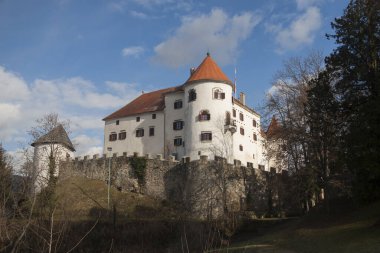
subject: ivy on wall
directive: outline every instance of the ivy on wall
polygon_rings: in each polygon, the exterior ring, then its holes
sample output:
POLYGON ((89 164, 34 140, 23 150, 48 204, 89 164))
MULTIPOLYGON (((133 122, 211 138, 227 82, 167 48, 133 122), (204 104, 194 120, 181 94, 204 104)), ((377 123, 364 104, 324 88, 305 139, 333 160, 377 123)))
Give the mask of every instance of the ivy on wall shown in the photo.
POLYGON ((132 157, 130 160, 130 164, 133 170, 134 174, 138 181, 138 183, 140 186, 144 185, 145 181, 146 171, 146 158, 144 157, 132 157))

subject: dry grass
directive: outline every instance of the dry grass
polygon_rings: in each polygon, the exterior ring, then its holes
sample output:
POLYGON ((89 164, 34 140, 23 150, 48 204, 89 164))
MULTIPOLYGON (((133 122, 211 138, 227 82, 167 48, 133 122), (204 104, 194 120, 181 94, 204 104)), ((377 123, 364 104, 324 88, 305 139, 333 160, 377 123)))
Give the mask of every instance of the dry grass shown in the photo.
MULTIPOLYGON (((97 215, 98 211, 107 210, 108 203, 107 201, 108 191, 107 184, 102 181, 78 177, 74 177, 63 180, 57 186, 56 195, 60 208, 59 209, 64 211, 67 214, 72 214, 71 219, 87 219, 97 215)), ((168 206, 164 206, 165 202, 160 201, 144 195, 128 192, 121 192, 111 186, 110 197, 110 204, 111 208, 115 205, 118 214, 118 218, 139 219, 163 219, 170 218, 176 213, 168 206)))

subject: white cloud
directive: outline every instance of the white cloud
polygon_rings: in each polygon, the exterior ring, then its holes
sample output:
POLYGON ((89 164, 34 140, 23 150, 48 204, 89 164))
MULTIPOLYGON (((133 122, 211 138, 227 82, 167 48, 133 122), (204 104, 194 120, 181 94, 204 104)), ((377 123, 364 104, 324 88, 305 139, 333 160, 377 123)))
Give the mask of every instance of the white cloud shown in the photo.
POLYGON ((142 12, 136 11, 132 11, 134 10, 130 11, 130 14, 134 17, 142 19, 147 19, 148 17, 148 15, 142 12))
POLYGON ((127 57, 131 56, 136 58, 141 55, 144 51, 144 48, 140 46, 131 46, 133 47, 129 47, 122 49, 122 55, 126 57, 127 57))
POLYGON ((302 15, 297 16, 290 24, 287 28, 280 25, 274 25, 272 24, 267 26, 267 30, 275 34, 275 38, 276 42, 279 46, 279 51, 282 52, 288 50, 292 50, 297 49, 305 45, 311 44, 314 40, 314 33, 320 29, 321 25, 321 16, 320 9, 316 7, 308 7, 302 15))
POLYGON ((305 9, 309 7, 314 6, 320 2, 324 0, 296 0, 297 8, 301 10, 305 9))
POLYGON ((183 17, 181 26, 175 30, 174 34, 166 40, 155 46, 154 50, 155 54, 154 61, 173 67, 194 63, 209 50, 219 63, 223 65, 230 63, 235 59, 238 53, 238 47, 241 42, 249 36, 253 28, 261 21, 261 16, 251 12, 247 12, 230 17, 221 9, 214 9, 208 14, 183 17))
POLYGON ((1 90, 0 95, 0 99, 3 103, 4 101, 19 100, 23 100, 28 98, 30 94, 27 85, 23 79, 19 76, 18 75, 11 72, 7 71, 1 66, 0 67, 0 84, 1 90))
POLYGON ((73 143, 75 147, 76 151, 76 156, 91 155, 98 154, 102 153, 102 145, 101 147, 102 142, 103 141, 98 138, 92 137, 82 134, 83 135, 79 135, 74 138, 73 139, 73 143))
POLYGON ((63 79, 45 80, 37 79, 29 84, 25 82, 21 76, 13 74, 12 72, 0 66, 0 139, 5 146, 11 146, 13 150, 21 140, 25 145, 29 140, 27 132, 34 124, 36 119, 40 118, 49 113, 54 112, 58 113, 62 119, 70 119, 71 123, 71 129, 74 135, 90 132, 92 136, 96 136, 100 141, 95 143, 91 142, 92 147, 86 146, 86 149, 97 147, 102 143, 104 123, 102 119, 116 109, 126 104, 132 99, 139 94, 134 84, 108 81, 102 86, 108 88, 104 92, 98 89, 91 81, 78 77, 63 79), (3 97, 3 93, 8 95, 3 97))

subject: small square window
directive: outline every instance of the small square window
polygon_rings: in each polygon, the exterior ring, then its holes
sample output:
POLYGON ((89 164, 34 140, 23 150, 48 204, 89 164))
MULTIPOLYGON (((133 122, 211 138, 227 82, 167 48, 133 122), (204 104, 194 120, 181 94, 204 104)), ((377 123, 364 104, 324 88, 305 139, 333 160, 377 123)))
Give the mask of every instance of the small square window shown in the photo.
POLYGON ((176 100, 174 103, 174 109, 178 109, 182 108, 183 105, 182 100, 176 100))
POLYGON ((173 124, 173 130, 179 130, 183 129, 184 122, 180 120, 176 120, 178 121, 174 121, 173 124))
POLYGON ((144 135, 144 129, 142 128, 140 128, 136 130, 136 137, 143 137, 144 135))
POLYGON ((176 137, 174 140, 174 146, 181 146, 183 142, 182 143, 182 138, 180 137, 176 137))
POLYGON ((149 136, 154 136, 155 134, 155 128, 154 127, 150 127, 149 130, 149 136))
POLYGON ((201 132, 201 141, 212 141, 212 133, 210 132, 201 132))
POLYGON ((116 125, 119 125, 119 120, 116 120, 116 125))
POLYGON ((156 119, 156 114, 152 114, 152 119, 156 119))
POLYGON ((136 117, 136 122, 140 122, 140 117, 136 117))
POLYGON ((109 141, 116 141, 117 139, 117 134, 113 132, 109 135, 109 141))
POLYGON ((126 139, 126 132, 125 131, 121 131, 119 134, 119 140, 123 140, 126 139))

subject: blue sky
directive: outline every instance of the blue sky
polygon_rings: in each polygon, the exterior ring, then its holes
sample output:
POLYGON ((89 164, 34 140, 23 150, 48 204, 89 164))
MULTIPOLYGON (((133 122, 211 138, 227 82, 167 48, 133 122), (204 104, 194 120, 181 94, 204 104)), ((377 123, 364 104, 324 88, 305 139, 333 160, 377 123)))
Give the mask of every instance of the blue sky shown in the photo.
POLYGON ((348 0, 233 0, 196 1, 192 0, 95 0, 91 1, 77 0, 0 0, 0 140, 8 151, 15 152, 30 140, 26 133, 36 119, 50 112, 58 112, 63 119, 70 119, 72 123, 72 138, 78 145, 78 155, 102 152, 103 126, 102 118, 124 105, 144 91, 148 91, 182 84, 188 77, 190 67, 198 66, 208 50, 232 81, 236 65, 238 90, 247 93, 247 103, 259 111, 276 71, 280 69, 284 60, 294 56, 305 56, 313 50, 321 51, 325 55, 329 54, 336 46, 325 38, 325 33, 331 33, 330 23, 335 17, 341 16, 348 0))

